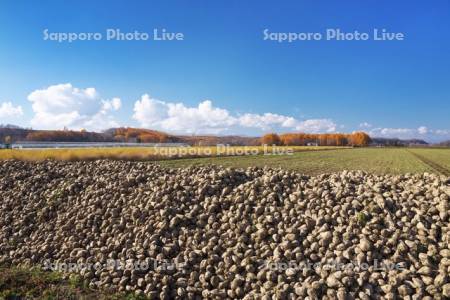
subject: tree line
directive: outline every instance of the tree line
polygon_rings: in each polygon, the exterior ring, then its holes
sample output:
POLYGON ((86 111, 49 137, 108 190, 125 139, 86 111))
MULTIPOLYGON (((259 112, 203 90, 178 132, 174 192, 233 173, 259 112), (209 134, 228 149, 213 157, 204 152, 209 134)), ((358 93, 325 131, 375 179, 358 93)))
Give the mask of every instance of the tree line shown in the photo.
POLYGON ((126 142, 149 143, 160 143, 175 142, 168 134, 161 132, 152 130, 135 128, 131 128, 127 127, 128 128, 117 128, 113 130, 114 140, 117 142, 126 142))
POLYGON ((109 142, 113 140, 110 136, 100 133, 81 131, 59 130, 40 130, 38 131, 33 131, 29 132, 26 136, 26 141, 45 142, 109 142))
POLYGON ((275 133, 271 133, 264 135, 261 139, 261 144, 270 145, 299 146, 317 145, 318 146, 367 146, 371 141, 370 136, 364 132, 356 132, 349 134, 336 133, 330 134, 317 134, 295 133, 288 133, 279 135, 275 133))
POLYGON ((208 146, 220 144, 241 145, 256 145, 260 144, 275 145, 298 146, 314 145, 327 146, 367 146, 371 141, 370 137, 364 132, 357 132, 350 134, 340 134, 342 133, 326 134, 288 133, 279 135, 274 133, 265 134, 262 138, 254 137, 228 136, 185 136, 171 135, 161 132, 147 129, 123 127, 124 128, 113 128, 101 133, 94 132, 65 130, 40 130, 22 129, 0 128, 0 143, 4 142, 4 137, 9 136, 13 143, 18 141, 67 142, 120 142, 143 143, 183 143, 191 145, 204 146, 208 146))
POLYGON ((114 128, 102 133, 82 131, 62 130, 46 130, 32 131, 27 134, 25 140, 30 141, 57 142, 124 142, 147 143, 158 143, 171 142, 169 135, 161 132, 146 129, 128 128, 114 128))

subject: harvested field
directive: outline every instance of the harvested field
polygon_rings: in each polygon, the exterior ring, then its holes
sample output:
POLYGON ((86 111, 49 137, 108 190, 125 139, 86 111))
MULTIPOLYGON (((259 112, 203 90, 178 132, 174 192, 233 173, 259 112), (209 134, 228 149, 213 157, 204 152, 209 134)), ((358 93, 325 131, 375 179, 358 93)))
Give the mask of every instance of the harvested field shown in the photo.
POLYGON ((116 161, 66 162, 47 161, 35 163, 9 160, 0 162, 0 263, 4 266, 45 266, 52 270, 69 269, 79 275, 90 289, 129 292, 155 299, 237 298, 254 299, 290 299, 301 298, 320 299, 383 298, 444 299, 450 296, 450 236, 449 213, 450 182, 448 177, 429 173, 413 175, 375 175, 359 171, 344 171, 326 175, 306 176, 293 171, 264 168, 231 169, 215 167, 168 168, 149 163, 116 161))
POLYGON ((106 159, 136 161, 156 161, 163 166, 174 167, 181 167, 215 165, 237 168, 258 167, 280 168, 292 170, 309 175, 317 175, 345 170, 359 170, 376 174, 397 174, 430 172, 449 176, 450 164, 450 149, 402 148, 359 148, 316 146, 298 146, 288 147, 278 146, 273 149, 253 146, 245 147, 233 146, 225 149, 220 147, 180 147, 142 148, 104 148, 70 149, 11 150, 0 150, 0 160, 13 159, 28 161, 42 161, 48 159, 67 161, 90 161, 98 159, 106 159), (275 153, 292 150, 292 155, 275 153), (241 155, 242 151, 253 155, 241 155), (263 155, 269 153, 274 155, 263 155), (255 155, 251 153, 260 153, 255 155))
POLYGON ((450 176, 450 149, 442 149, 436 148, 438 149, 410 149, 410 152, 417 156, 417 157, 441 173, 446 174, 444 175, 450 176))
POLYGON ((380 148, 354 148, 352 149, 342 149, 325 151, 307 152, 296 152, 292 155, 272 156, 264 156, 216 157, 161 161, 160 164, 171 167, 185 167, 191 165, 222 165, 228 167, 248 167, 255 166, 288 169, 310 175, 319 175, 324 173, 337 172, 344 170, 362 170, 370 173, 381 174, 391 174, 420 173, 427 172, 448 175, 444 169, 450 169, 450 149, 380 148), (419 157, 423 157, 433 161, 434 165, 428 164, 419 157))

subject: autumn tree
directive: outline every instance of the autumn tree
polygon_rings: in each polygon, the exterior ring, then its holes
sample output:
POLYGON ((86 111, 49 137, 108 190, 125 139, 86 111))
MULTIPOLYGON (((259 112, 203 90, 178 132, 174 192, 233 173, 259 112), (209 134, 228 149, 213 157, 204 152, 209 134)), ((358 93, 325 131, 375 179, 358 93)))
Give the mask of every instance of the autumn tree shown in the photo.
POLYGON ((114 141, 117 142, 126 142, 125 136, 123 135, 115 135, 114 137, 114 141))
POLYGON ((282 144, 286 146, 295 146, 303 144, 299 134, 289 133, 288 134, 284 134, 280 135, 280 139, 282 144))
POLYGON ((265 135, 261 138, 261 144, 264 145, 282 145, 280 137, 275 133, 270 133, 265 135))
POLYGON ((163 134, 157 134, 159 135, 146 133, 144 134, 139 135, 139 140, 143 143, 163 143, 167 141, 168 139, 167 135, 163 134))
POLYGON ((111 140, 111 138, 104 134, 92 132, 80 131, 75 131, 67 130, 63 131, 59 130, 41 130, 37 131, 32 131, 27 134, 26 139, 28 141, 54 142, 106 142, 111 140))
POLYGON ((134 140, 144 143, 162 143, 171 141, 169 136, 165 133, 153 130, 136 128, 116 128, 114 132, 114 140, 123 140, 127 142, 134 140))
POLYGON ((350 144, 354 146, 367 146, 371 141, 370 136, 368 135, 364 132, 355 132, 351 134, 350 139, 350 144))
POLYGON ((280 142, 281 143, 277 143, 278 139, 277 140, 276 134, 267 134, 261 139, 263 144, 280 144, 288 146, 302 146, 310 144, 310 143, 319 145, 320 146, 345 146, 349 145, 356 146, 366 146, 371 142, 369 135, 363 132, 355 132, 351 134, 336 133, 316 134, 294 133, 289 133, 283 134, 279 136, 280 142))

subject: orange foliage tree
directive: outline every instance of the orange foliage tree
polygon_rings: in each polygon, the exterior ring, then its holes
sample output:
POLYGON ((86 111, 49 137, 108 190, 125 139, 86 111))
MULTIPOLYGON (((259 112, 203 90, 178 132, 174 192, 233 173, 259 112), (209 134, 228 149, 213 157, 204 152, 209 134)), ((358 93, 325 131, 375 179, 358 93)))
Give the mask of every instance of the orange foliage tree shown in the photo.
POLYGON ((370 142, 371 141, 370 136, 363 132, 354 132, 354 133, 350 135, 350 144, 354 146, 367 146, 370 142))
POLYGON ((370 136, 363 132, 355 132, 351 134, 334 133, 332 134, 316 134, 294 133, 288 133, 280 135, 281 144, 288 146, 304 146, 308 145, 331 146, 367 146, 371 141, 370 136))
POLYGON ((157 131, 147 129, 131 128, 117 128, 114 132, 114 136, 115 140, 119 141, 132 142, 137 141, 135 142, 150 143, 157 143, 170 142, 170 138, 167 134, 157 131))
POLYGON ((261 144, 266 145, 281 145, 282 143, 280 137, 275 133, 271 133, 264 135, 261 139, 261 144))
POLYGON ((60 130, 40 130, 38 131, 33 131, 28 133, 26 137, 27 142, 28 141, 56 142, 105 142, 110 141, 110 137, 100 133, 82 131, 60 130))

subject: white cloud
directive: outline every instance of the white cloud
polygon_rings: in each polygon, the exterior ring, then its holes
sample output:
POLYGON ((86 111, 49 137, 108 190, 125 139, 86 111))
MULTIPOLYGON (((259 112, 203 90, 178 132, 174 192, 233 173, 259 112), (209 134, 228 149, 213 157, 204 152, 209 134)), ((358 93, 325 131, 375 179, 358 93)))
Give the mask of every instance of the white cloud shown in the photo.
POLYGON ((114 98, 110 100, 102 100, 102 110, 105 111, 110 111, 108 110, 116 111, 120 109, 122 104, 121 103, 121 99, 119 98, 114 98))
POLYGON ((380 131, 381 134, 385 136, 398 136, 396 135, 405 136, 412 136, 415 132, 415 130, 414 129, 404 128, 382 128, 380 131))
POLYGON ((440 129, 430 129, 425 126, 421 126, 417 128, 384 128, 380 127, 374 128, 368 132, 373 137, 401 138, 402 139, 421 138, 426 139, 432 141, 436 141, 443 138, 450 138, 450 130, 440 129))
POLYGON ((10 118, 19 117, 23 115, 23 111, 21 106, 15 106, 11 103, 13 102, 2 102, 0 105, 0 118, 3 119, 10 118))
MULTIPOLYGON (((344 128, 328 118, 301 120, 289 115, 284 115, 267 112, 262 114, 250 113, 234 114, 226 109, 215 107, 212 101, 208 100, 202 101, 196 106, 190 107, 183 103, 168 102, 151 98, 148 94, 144 94, 140 99, 135 102, 133 118, 143 127, 152 128, 174 133, 195 134, 259 134, 269 132, 282 132, 329 133, 336 132, 337 128, 344 128)), ((34 91, 28 95, 28 99, 32 104, 34 115, 31 121, 32 126, 41 129, 60 129, 66 127, 73 129, 85 128, 96 131, 119 126, 113 114, 121 109, 122 103, 120 98, 102 99, 95 88, 77 88, 68 83, 64 84, 53 85, 43 89, 34 91)), ((437 141, 450 138, 450 129, 432 129, 426 126, 421 126, 417 128, 405 128, 375 127, 367 122, 359 123, 359 128, 365 128, 372 137, 409 138, 421 138, 431 141, 437 141)), ((0 123, 6 119, 20 117, 24 114, 21 106, 15 106, 10 102, 0 102, 0 123)))
POLYGON ((328 119, 309 119, 311 120, 307 120, 303 121, 296 125, 295 129, 298 131, 310 133, 321 133, 325 132, 329 133, 337 131, 336 130, 336 126, 337 126, 332 120, 328 119))
POLYGON ((419 134, 423 135, 428 133, 429 132, 427 127, 423 126, 422 126, 417 129, 417 130, 419 134))
POLYGON ((364 123, 360 123, 359 126, 361 128, 371 128, 372 126, 371 124, 367 122, 362 122, 364 123))
POLYGON ((171 103, 158 100, 151 98, 148 94, 144 94, 139 101, 135 101, 133 118, 139 122, 143 127, 151 127, 174 132, 197 133, 202 133, 215 134, 225 131, 237 121, 232 117, 227 110, 213 107, 212 102, 208 100, 203 101, 196 107, 187 107, 181 103, 171 103))
POLYGON ((137 120, 141 125, 146 127, 159 126, 160 122, 168 117, 168 104, 165 102, 157 100, 152 98, 147 94, 146 94, 141 97, 141 99, 135 102, 133 119, 137 120))
POLYGON ((378 128, 374 128, 369 131, 369 135, 373 137, 377 137, 396 138, 412 138, 417 137, 418 133, 418 129, 406 128, 386 128, 376 127, 378 128))
POLYGON ((34 91, 28 95, 28 99, 32 104, 32 108, 35 114, 30 124, 41 129, 59 129, 66 127, 73 129, 85 128, 91 130, 99 130, 117 126, 118 124, 110 113, 119 110, 121 106, 121 101, 118 97, 110 100, 102 99, 95 88, 90 88, 82 89, 74 87, 69 83, 50 86, 44 89, 34 91))
POLYGON ((450 136, 450 130, 440 129, 436 130, 433 132, 438 135, 443 135, 443 136, 447 135, 450 136))
POLYGON ((248 129, 256 129, 258 133, 272 131, 288 131, 317 132, 334 132, 337 126, 332 120, 326 119, 316 119, 300 121, 293 117, 271 113, 258 114, 250 113, 246 113, 242 115, 233 115, 227 110, 222 108, 214 107, 212 101, 208 100, 201 102, 195 107, 188 107, 182 103, 167 102, 151 98, 148 94, 144 94, 140 99, 135 102, 133 118, 139 122, 142 127, 153 128, 173 132, 194 134, 210 134, 247 132, 248 129))
POLYGON ((248 127, 259 128, 263 130, 270 130, 274 126, 280 126, 285 128, 292 127, 296 126, 297 122, 294 118, 286 116, 270 113, 266 113, 261 115, 257 114, 251 114, 247 113, 239 117, 239 124, 244 127, 248 127))
POLYGON ((168 105, 168 118, 162 121, 163 127, 169 129, 176 131, 185 131, 189 133, 195 133, 199 132, 208 133, 218 133, 226 130, 235 123, 235 119, 231 116, 227 110, 213 107, 212 102, 208 100, 205 100, 196 107, 187 107, 181 103, 174 104, 170 103, 168 105))
POLYGON ((337 126, 332 120, 328 119, 312 119, 301 121, 289 116, 280 115, 271 113, 266 113, 261 115, 257 114, 246 114, 240 117, 239 118, 239 124, 244 127, 251 127, 256 128, 267 131, 268 130, 279 127, 291 130, 310 133, 327 132, 335 132, 337 126))

